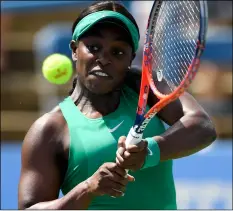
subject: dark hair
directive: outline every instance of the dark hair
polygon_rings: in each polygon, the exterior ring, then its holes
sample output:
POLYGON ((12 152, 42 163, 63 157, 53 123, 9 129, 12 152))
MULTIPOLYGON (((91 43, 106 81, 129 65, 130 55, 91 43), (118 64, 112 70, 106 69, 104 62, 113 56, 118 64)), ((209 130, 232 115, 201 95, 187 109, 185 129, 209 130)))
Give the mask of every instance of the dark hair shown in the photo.
POLYGON ((125 16, 134 24, 138 31, 139 34, 139 29, 137 24, 134 18, 124 6, 118 1, 100 1, 92 4, 88 7, 83 10, 75 21, 72 26, 72 35, 74 31, 76 26, 81 20, 82 19, 88 15, 92 13, 100 11, 105 10, 115 11, 120 13, 125 16))
MULTIPOLYGON (((134 18, 124 6, 118 1, 99 1, 92 4, 88 7, 83 10, 74 22, 72 26, 72 33, 73 35, 76 26, 83 18, 92 13, 100 11, 105 10, 115 11, 120 13, 126 17, 134 24, 138 31, 138 35, 139 33, 140 35, 138 26, 134 18)), ((77 81, 77 77, 75 77, 73 81, 73 86, 71 90, 69 91, 69 95, 71 95, 75 88, 77 81)))

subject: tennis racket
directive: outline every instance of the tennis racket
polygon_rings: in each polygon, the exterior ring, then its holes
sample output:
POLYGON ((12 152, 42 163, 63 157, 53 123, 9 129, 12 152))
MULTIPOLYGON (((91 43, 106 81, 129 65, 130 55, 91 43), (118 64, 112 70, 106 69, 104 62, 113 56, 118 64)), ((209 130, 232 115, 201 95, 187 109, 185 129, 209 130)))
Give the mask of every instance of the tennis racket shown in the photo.
POLYGON ((126 139, 126 146, 130 144, 136 144, 140 142, 142 138, 144 130, 151 119, 163 108, 168 104, 181 96, 195 78, 200 62, 200 58, 204 50, 208 19, 207 5, 207 1, 163 1, 159 0, 154 2, 150 14, 147 26, 143 52, 141 84, 138 105, 134 124, 130 130, 126 139), (146 114, 146 108, 148 95, 150 89, 159 100, 146 114))

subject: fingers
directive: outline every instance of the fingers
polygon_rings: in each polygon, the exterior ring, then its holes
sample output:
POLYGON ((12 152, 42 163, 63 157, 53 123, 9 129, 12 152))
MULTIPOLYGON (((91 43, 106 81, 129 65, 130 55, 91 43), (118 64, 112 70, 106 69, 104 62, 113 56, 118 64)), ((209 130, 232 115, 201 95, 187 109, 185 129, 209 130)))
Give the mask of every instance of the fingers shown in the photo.
POLYGON ((123 155, 126 149, 122 147, 119 147, 117 151, 117 153, 120 153, 118 154, 123 155))
POLYGON ((135 181, 134 177, 130 175, 127 175, 126 171, 115 163, 111 162, 107 163, 105 163, 101 166, 99 168, 89 179, 91 185, 90 186, 89 191, 91 191, 94 195, 99 196, 105 195, 105 194, 109 195, 113 197, 118 197, 123 196, 126 189, 126 185, 130 182, 135 181))
POLYGON ((116 182, 118 182, 123 185, 126 185, 128 181, 135 181, 135 178, 132 176, 128 174, 127 176, 127 173, 124 168, 122 168, 116 163, 109 163, 111 164, 107 166, 107 168, 109 171, 111 175, 112 180, 116 182))
POLYGON ((116 160, 117 158, 120 162, 124 162, 124 157, 125 151, 122 153, 120 153, 117 149, 116 156, 116 160))
MULTIPOLYGON (((128 181, 133 182, 135 181, 135 178, 131 175, 127 174, 126 170, 124 169, 126 168, 122 168, 116 163, 115 171, 120 177, 118 178, 118 182, 119 182, 124 185, 126 185, 128 181), (123 177, 123 181, 122 179, 123 177)), ((116 178, 116 175, 115 176, 116 178)))
POLYGON ((148 142, 146 141, 142 141, 144 140, 140 141, 137 145, 131 145, 127 146, 127 151, 129 152, 133 152, 131 153, 136 152, 140 152, 146 149, 144 148, 147 148, 148 144, 148 142))
POLYGON ((117 182, 111 181, 109 183, 109 187, 110 187, 115 190, 120 191, 123 193, 124 191, 125 193, 126 187, 127 182, 125 185, 123 185, 117 182))
POLYGON ((132 152, 125 151, 123 155, 124 159, 127 159, 131 157, 132 156, 134 156, 134 154, 132 154, 136 152, 132 152))
POLYGON ((103 184, 100 191, 100 195, 104 195, 106 194, 110 196, 114 197, 114 198, 123 196, 126 189, 125 186, 120 185, 119 182, 117 185, 117 183, 110 180, 106 180, 104 186, 103 184))
POLYGON ((116 164, 120 167, 124 169, 128 169, 134 171, 140 169, 145 161, 145 160, 147 153, 147 146, 143 151, 137 152, 131 152, 131 153, 127 151, 124 152, 124 155, 121 156, 119 153, 116 153, 116 164))
POLYGON ((142 160, 145 156, 146 155, 146 151, 144 152, 140 152, 140 154, 138 153, 130 153, 126 151, 122 157, 118 152, 116 155, 116 163, 119 167, 124 168, 126 168, 126 166, 131 165, 137 163, 142 160))
POLYGON ((117 163, 113 163, 114 165, 108 170, 116 172, 119 176, 124 177, 126 176, 126 172, 125 169, 124 169, 117 165, 117 163))
MULTIPOLYGON (((114 166, 112 170, 107 169, 108 173, 109 176, 107 180, 106 185, 103 189, 103 191, 104 193, 109 195, 113 197, 119 197, 124 196, 124 192, 126 191, 126 186, 129 180, 130 181, 134 181, 134 178, 131 176, 127 176, 126 178, 121 175, 120 175, 116 172, 114 166), (110 171, 113 170, 114 168, 114 171, 110 171)), ((118 165, 116 169, 119 169, 118 165)), ((126 174, 125 172, 124 170, 124 174, 126 174)))
POLYGON ((105 193, 106 193, 113 197, 118 197, 123 196, 126 190, 126 186, 129 180, 131 182, 135 181, 134 177, 130 175, 127 175, 127 178, 121 179, 123 180, 113 181, 113 180, 117 180, 116 177, 111 178, 112 180, 110 181, 109 181, 108 185, 105 189, 105 193))
POLYGON ((109 189, 107 194, 114 198, 116 198, 124 196, 124 192, 113 189, 109 189))
POLYGON ((121 136, 118 140, 118 148, 121 148, 119 147, 125 148, 125 143, 126 137, 125 136, 121 136))
MULTIPOLYGON (((120 163, 116 158, 116 161, 117 165, 118 165, 123 168, 126 169, 128 169, 132 171, 136 171, 137 170, 141 167, 141 164, 139 168, 139 164, 138 163, 130 164, 120 163)), ((135 179, 132 180, 135 181, 135 179)))
POLYGON ((119 197, 123 196, 126 189, 124 188, 126 187, 118 187, 116 183, 112 182, 109 182, 108 186, 105 187, 103 191, 105 192, 105 194, 109 195, 115 198, 115 197, 119 197))
POLYGON ((120 184, 120 185, 125 186, 126 186, 127 182, 128 184, 128 179, 126 177, 128 175, 125 175, 125 177, 118 175, 119 174, 112 172, 114 173, 110 173, 112 174, 110 178, 109 177, 110 180, 120 184))
POLYGON ((147 146, 149 145, 146 143, 141 151, 141 148, 140 150, 136 152, 137 149, 131 151, 131 150, 124 151, 124 154, 120 156, 126 160, 130 158, 131 156, 133 159, 136 158, 139 154, 141 154, 139 155, 144 154, 142 155, 147 154, 148 150, 147 146))
MULTIPOLYGON (((116 153, 118 158, 122 160, 120 161, 123 162, 123 157, 122 159, 120 158, 124 155, 125 149, 125 143, 126 137, 125 136, 121 136, 118 141, 118 148, 116 153)), ((125 172, 125 174, 124 177, 126 174, 125 172)))
POLYGON ((135 180, 135 178, 131 175, 127 174, 127 178, 129 182, 134 182, 135 180))

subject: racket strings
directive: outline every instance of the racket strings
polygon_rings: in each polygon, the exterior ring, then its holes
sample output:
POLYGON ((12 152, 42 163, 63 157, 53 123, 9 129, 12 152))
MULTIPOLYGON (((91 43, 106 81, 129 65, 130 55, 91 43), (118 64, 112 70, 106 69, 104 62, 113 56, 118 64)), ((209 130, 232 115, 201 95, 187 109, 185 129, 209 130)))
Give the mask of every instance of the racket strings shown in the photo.
POLYGON ((149 33, 151 37, 151 46, 150 46, 152 54, 151 56, 152 62, 153 77, 156 87, 160 82, 165 80, 169 87, 172 92, 176 87, 180 85, 187 73, 190 65, 195 55, 196 47, 196 43, 198 36, 200 25, 200 19, 199 15, 200 13, 198 3, 194 1, 163 1, 158 15, 152 23, 150 28, 151 28, 149 33))

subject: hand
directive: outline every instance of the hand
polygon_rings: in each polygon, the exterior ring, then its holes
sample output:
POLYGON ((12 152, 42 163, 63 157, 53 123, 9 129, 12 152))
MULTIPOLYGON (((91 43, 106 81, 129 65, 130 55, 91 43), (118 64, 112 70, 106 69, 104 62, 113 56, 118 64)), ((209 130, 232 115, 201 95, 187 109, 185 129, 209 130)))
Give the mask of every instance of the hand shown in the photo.
POLYGON ((123 196, 126 188, 126 186, 129 181, 131 182, 135 180, 133 176, 126 174, 125 170, 120 167, 115 163, 105 163, 89 178, 88 178, 87 182, 89 186, 88 191, 94 195, 95 196, 101 196, 106 194, 107 195, 114 197, 118 197, 123 196))
POLYGON ((139 169, 143 166, 144 163, 147 155, 147 148, 148 144, 147 142, 142 140, 141 142, 136 145, 129 145, 126 149, 125 142, 126 138, 127 137, 123 136, 119 138, 118 143, 118 149, 116 155, 116 161, 117 165, 125 169, 129 169, 130 170, 135 171, 139 169))

